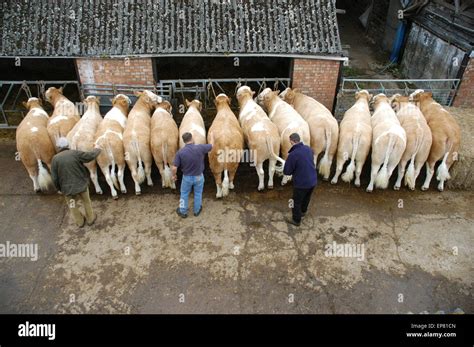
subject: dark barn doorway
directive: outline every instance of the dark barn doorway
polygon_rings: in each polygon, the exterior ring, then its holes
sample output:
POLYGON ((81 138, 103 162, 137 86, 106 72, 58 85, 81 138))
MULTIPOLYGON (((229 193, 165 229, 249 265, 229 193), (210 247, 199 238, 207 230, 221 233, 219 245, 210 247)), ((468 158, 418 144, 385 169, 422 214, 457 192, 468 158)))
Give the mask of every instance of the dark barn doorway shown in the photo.
POLYGON ((4 58, 0 59, 1 80, 35 80, 78 80, 74 59, 62 59, 24 58, 20 57, 18 58, 4 58))
MULTIPOLYGON (((42 91, 38 82, 41 82, 46 88, 51 86, 64 87, 64 95, 74 102, 80 101, 80 92, 77 84, 63 83, 66 81, 78 81, 77 72, 74 59, 52 58, 29 58, 18 57, 14 58, 0 58, 0 79, 2 82, 0 85, 0 99, 1 103, 0 114, 0 128, 15 127, 20 123, 26 113, 26 111, 21 103, 28 100, 28 95, 22 88, 22 81, 33 82, 28 84, 28 89, 32 96, 43 98, 42 91), (9 83, 4 81, 13 81, 9 83)), ((52 108, 49 103, 45 102, 43 104, 46 111, 51 112, 52 108)))
POLYGON ((157 80, 183 79, 236 78, 250 78, 277 77, 286 78, 290 77, 291 62, 291 58, 263 57, 184 57, 162 58, 155 58, 156 76, 157 80))

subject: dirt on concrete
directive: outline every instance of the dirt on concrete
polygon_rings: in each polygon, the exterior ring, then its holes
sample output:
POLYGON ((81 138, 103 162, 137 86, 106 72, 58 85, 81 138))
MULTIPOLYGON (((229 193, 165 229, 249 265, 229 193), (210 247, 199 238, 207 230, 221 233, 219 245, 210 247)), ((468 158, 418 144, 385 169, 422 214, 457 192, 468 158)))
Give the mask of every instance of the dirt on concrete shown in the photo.
POLYGON ((235 192, 224 200, 216 200, 214 181, 206 176, 203 213, 198 217, 178 218, 174 211, 178 203, 178 193, 162 189, 155 170, 153 174, 155 187, 143 187, 143 196, 133 196, 131 180, 127 179, 129 193, 114 201, 109 195, 99 196, 91 194, 93 206, 99 217, 93 226, 79 229, 74 225, 61 196, 57 194, 45 195, 33 193, 32 185, 21 163, 14 161, 14 145, 0 145, 0 243, 34 243, 38 245, 38 261, 25 258, 0 258, 0 313, 393 313, 451 311, 457 308, 469 313, 474 311, 473 290, 473 253, 474 239, 472 202, 474 193, 469 191, 396 191, 390 190, 365 193, 364 189, 344 184, 334 186, 321 181, 315 192, 309 211, 300 228, 290 226, 282 220, 290 211, 291 187, 276 186, 273 191, 256 192, 256 173, 245 164, 239 169, 235 192), (329 254, 328 249, 333 244, 359 247, 361 254, 329 254))

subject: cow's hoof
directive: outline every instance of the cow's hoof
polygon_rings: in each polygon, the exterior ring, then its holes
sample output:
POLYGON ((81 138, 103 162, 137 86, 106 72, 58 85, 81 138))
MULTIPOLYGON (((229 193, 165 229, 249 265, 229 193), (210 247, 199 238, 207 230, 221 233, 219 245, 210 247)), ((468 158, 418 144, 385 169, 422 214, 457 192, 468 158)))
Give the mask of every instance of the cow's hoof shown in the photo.
POLYGON ((400 190, 400 186, 394 186, 393 189, 397 191, 400 190))
POLYGON ((34 189, 35 193, 38 193, 36 194, 41 193, 41 189, 35 189, 35 191, 34 189))
POLYGON ((138 195, 141 195, 141 191, 138 191, 134 194, 138 195))
POLYGON ((445 191, 444 190, 444 188, 439 188, 438 186, 438 191, 441 192, 445 191))
POLYGON ((125 189, 120 191, 124 194, 128 193, 127 192, 127 190, 125 189))
POLYGON ((229 189, 232 190, 234 189, 234 184, 232 183, 230 184, 229 185, 229 189))
POLYGON ((337 180, 331 180, 331 182, 330 183, 334 185, 335 184, 337 184, 337 180))
POLYGON ((355 183, 353 184, 357 187, 360 187, 360 183, 355 183))
POLYGON ((115 200, 119 199, 118 198, 118 195, 116 195, 111 197, 115 200))
POLYGON ((260 187, 260 185, 257 189, 259 190, 257 191, 263 191, 264 189, 264 187, 260 187))
POLYGON ((148 186, 152 187, 153 185, 152 181, 151 183, 147 183, 148 186))
POLYGON ((428 190, 428 187, 423 186, 422 185, 421 190, 424 191, 428 190))
POLYGON ((96 194, 101 195, 103 195, 103 191, 101 190, 96 190, 96 194))
POLYGON ((272 185, 268 185, 267 188, 271 190, 275 187, 272 185))
POLYGON ((329 179, 329 177, 323 177, 323 179, 322 177, 323 181, 328 181, 329 179))
POLYGON ((371 189, 367 188, 366 191, 368 193, 372 193, 373 189, 371 189))

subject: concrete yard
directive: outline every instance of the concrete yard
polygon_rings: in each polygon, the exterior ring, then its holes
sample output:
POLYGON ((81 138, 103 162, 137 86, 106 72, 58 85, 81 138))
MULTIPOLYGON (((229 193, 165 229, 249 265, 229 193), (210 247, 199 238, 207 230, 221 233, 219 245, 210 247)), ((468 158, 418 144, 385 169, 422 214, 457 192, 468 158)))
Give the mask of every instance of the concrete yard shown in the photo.
POLYGON ((154 188, 144 187, 142 196, 134 196, 128 176, 129 193, 114 201, 107 195, 91 194, 93 206, 99 217, 94 226, 76 229, 61 196, 34 194, 30 180, 21 164, 14 160, 14 143, 0 144, 0 243, 38 243, 38 261, 22 258, 0 258, 0 313, 393 313, 451 311, 460 308, 467 313, 474 313, 473 286, 474 271, 473 192, 448 190, 440 194, 433 188, 427 192, 402 190, 397 192, 390 189, 369 194, 363 189, 340 183, 337 187, 322 181, 314 194, 310 211, 299 229, 288 225, 282 220, 289 212, 288 201, 291 196, 291 187, 276 186, 275 191, 256 192, 256 175, 244 165, 239 169, 236 190, 226 200, 215 200, 215 183, 206 175, 203 213, 198 217, 178 218, 174 211, 178 203, 178 194, 162 190, 159 179, 154 172, 154 188), (338 244, 362 245, 365 251, 363 258, 325 256, 325 246, 334 242, 338 244))

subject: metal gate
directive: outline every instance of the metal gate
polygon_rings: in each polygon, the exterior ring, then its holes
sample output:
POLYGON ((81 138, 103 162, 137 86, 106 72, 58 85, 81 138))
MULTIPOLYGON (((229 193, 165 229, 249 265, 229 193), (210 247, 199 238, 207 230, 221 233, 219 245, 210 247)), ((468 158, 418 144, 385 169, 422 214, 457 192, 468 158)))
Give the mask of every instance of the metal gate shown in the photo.
MULTIPOLYGON (((0 81, 0 129, 12 129, 16 128, 26 114, 26 109, 21 105, 21 101, 26 101, 31 96, 35 96, 44 100, 44 93, 46 89, 52 86, 59 87, 63 87, 65 95, 67 95, 72 101, 81 100, 81 92, 78 81, 70 80, 63 80, 61 81, 0 81)), ((47 103, 43 103, 46 110, 50 111, 52 106, 47 103)))
POLYGON ((184 97, 196 98, 202 101, 204 109, 214 109, 214 104, 213 99, 215 94, 223 93, 232 97, 232 107, 235 108, 238 106, 234 97, 239 86, 247 85, 257 92, 269 87, 273 89, 284 89, 290 86, 291 78, 239 78, 237 79, 193 79, 171 80, 162 80, 158 83, 158 87, 162 89, 170 90, 169 98, 175 108, 180 103, 184 103, 184 97))
POLYGON ((337 104, 335 110, 335 114, 338 119, 342 118, 345 111, 353 105, 355 92, 364 89, 368 90, 372 94, 384 93, 389 96, 396 94, 408 95, 418 89, 422 89, 433 93, 433 97, 436 101, 445 106, 451 106, 456 92, 459 86, 460 79, 361 79, 343 78, 342 83, 337 96, 337 104))
MULTIPOLYGON (((180 112, 179 104, 184 104, 184 98, 197 98, 203 102, 204 110, 215 109, 213 99, 215 94, 224 93, 232 97, 233 107, 237 108, 237 102, 234 97, 238 87, 242 85, 248 85, 258 93, 266 87, 283 90, 290 85, 291 78, 245 78, 240 79, 209 79, 163 80, 155 85, 134 85, 105 83, 97 84, 86 83, 81 85, 78 81, 0 81, 0 128, 12 129, 16 128, 26 114, 26 110, 21 105, 21 101, 25 101, 31 96, 36 96, 44 100, 44 92, 49 86, 63 87, 65 95, 78 106, 79 110, 83 110, 81 100, 90 95, 100 96, 101 113, 105 114, 111 107, 111 99, 118 94, 124 94, 130 97, 133 103, 136 99, 134 92, 141 90, 150 90, 161 96, 172 103, 175 110, 180 112)), ((45 110, 50 113, 52 109, 48 103, 44 103, 45 110)))

